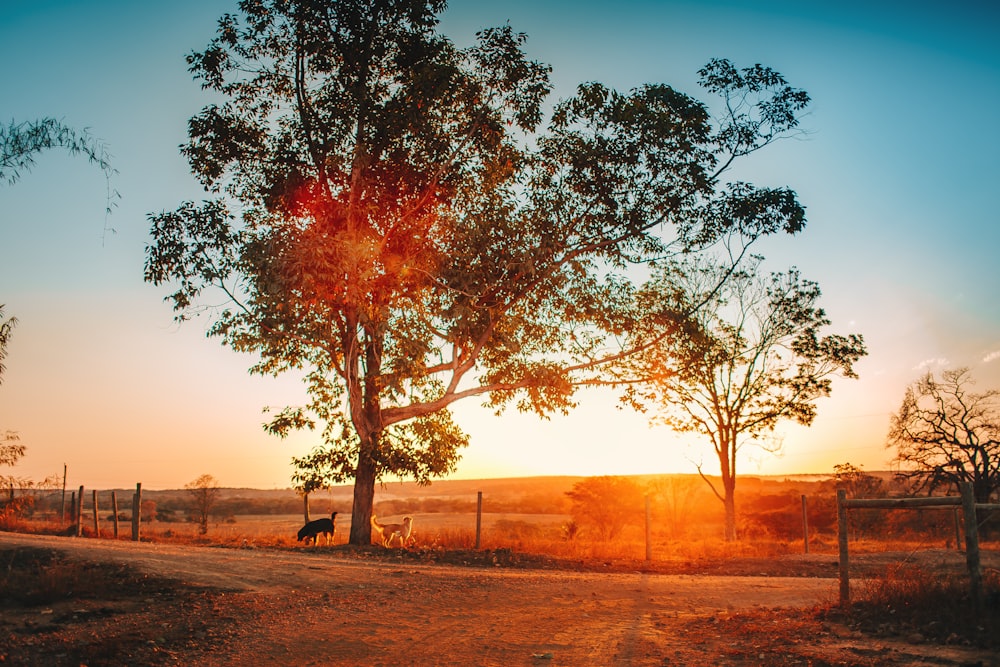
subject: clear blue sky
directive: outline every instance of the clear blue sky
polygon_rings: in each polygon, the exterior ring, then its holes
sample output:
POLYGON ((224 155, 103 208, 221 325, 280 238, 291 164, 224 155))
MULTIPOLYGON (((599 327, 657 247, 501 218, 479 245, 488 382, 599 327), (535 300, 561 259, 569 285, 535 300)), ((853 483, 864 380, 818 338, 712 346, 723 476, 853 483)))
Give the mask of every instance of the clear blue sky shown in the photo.
MULTIPOLYGON (((555 96, 567 96, 578 82, 596 80, 621 89, 659 80, 700 97, 695 71, 713 57, 770 65, 813 96, 803 138, 785 141, 742 168, 739 177, 795 189, 808 210, 809 227, 795 239, 770 241, 762 249, 772 270, 797 265, 805 277, 819 281, 835 331, 863 333, 871 353, 858 367, 861 380, 837 382, 812 429, 784 428, 784 454, 745 462, 741 473, 829 472, 834 464, 849 461, 870 470, 886 468, 885 431, 905 389, 925 369, 971 365, 982 387, 1000 387, 1000 212, 995 199, 1000 176, 1000 10, 991 2, 533 2, 485 3, 463 0, 450 5, 442 29, 460 44, 469 43, 477 29, 506 22, 529 35, 528 53, 554 67, 555 96)), ((99 170, 55 150, 41 156, 37 167, 13 187, 0 186, 0 301, 18 320, 0 393, 0 429, 18 430, 29 453, 17 472, 37 479, 69 467, 71 486, 172 488, 209 472, 227 486, 287 487, 290 457, 306 452, 315 439, 306 433, 282 443, 263 434, 261 407, 299 401, 301 389, 295 378, 277 380, 248 377, 250 361, 203 337, 206 321, 175 327, 162 290, 141 282, 149 214, 202 195, 176 148, 185 140, 186 120, 208 102, 187 72, 183 56, 210 40, 218 17, 236 3, 218 0, 176 0, 170 3, 6 0, 0 6, 0 122, 55 116, 108 142, 122 199, 108 222, 117 232, 105 235, 105 182, 99 170)), ((546 473, 589 474, 693 470, 699 447, 613 408, 607 396, 594 394, 576 414, 547 422, 515 414, 497 420, 471 402, 455 411, 473 438, 458 475, 464 477, 546 473)))

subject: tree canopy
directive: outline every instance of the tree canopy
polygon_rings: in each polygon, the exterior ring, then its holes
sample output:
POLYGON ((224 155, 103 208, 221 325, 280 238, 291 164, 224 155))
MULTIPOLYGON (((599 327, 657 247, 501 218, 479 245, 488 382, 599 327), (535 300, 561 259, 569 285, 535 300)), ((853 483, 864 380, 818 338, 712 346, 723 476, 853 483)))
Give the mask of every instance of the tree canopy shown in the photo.
POLYGON ((765 276, 760 270, 761 258, 753 257, 738 266, 707 256, 663 263, 637 295, 642 325, 633 330, 634 346, 643 349, 626 364, 626 400, 642 408, 653 408, 656 420, 679 432, 694 432, 709 439, 720 465, 722 493, 704 477, 725 507, 727 540, 736 538, 735 492, 737 476, 737 452, 750 441, 767 446, 765 439, 782 419, 809 425, 816 416, 816 399, 829 395, 833 376, 856 377, 853 366, 867 352, 861 335, 822 334, 831 323, 818 302, 821 292, 817 283, 803 279, 796 269, 765 276))
POLYGON ((325 466, 330 482, 355 480, 351 543, 366 544, 375 481, 389 474, 425 481, 453 470, 467 439, 447 410, 457 400, 480 396, 497 411, 512 405, 541 414, 573 407, 575 387, 591 382, 605 364, 626 353, 617 342, 633 318, 631 282, 620 271, 634 263, 711 246, 725 236, 746 244, 765 234, 802 229, 805 215, 793 192, 719 180, 732 163, 795 128, 809 97, 766 66, 738 69, 726 60, 713 60, 700 72, 703 87, 722 98, 720 119, 713 119, 709 106, 664 84, 650 84, 623 94, 596 83, 581 85, 575 96, 558 102, 545 125, 542 104, 550 89, 549 68, 524 55, 525 36, 506 26, 481 31, 472 47, 460 49, 437 31, 438 0, 242 1, 239 14, 223 15, 212 43, 187 57, 191 70, 215 101, 189 120, 189 142, 181 149, 210 198, 150 216, 152 241, 147 250, 145 280, 177 285, 169 298, 181 319, 206 311, 213 319, 210 332, 232 348, 258 355, 255 373, 304 372, 310 401, 275 413, 266 428, 282 436, 297 428, 321 428, 323 443, 304 463, 325 466))
POLYGON ((969 368, 943 370, 939 379, 929 372, 907 388, 898 412, 892 415, 887 445, 896 449, 895 461, 900 464, 900 475, 916 483, 917 488, 931 492, 940 488, 951 488, 958 494, 962 482, 971 483, 977 503, 996 502, 1000 493, 1000 390, 973 391, 974 379, 969 368))

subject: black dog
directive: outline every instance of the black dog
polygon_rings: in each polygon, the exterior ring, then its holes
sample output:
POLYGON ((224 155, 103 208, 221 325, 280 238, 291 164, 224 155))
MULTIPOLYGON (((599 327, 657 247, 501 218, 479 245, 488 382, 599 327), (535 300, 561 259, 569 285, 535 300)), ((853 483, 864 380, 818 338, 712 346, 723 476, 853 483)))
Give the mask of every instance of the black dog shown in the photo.
POLYGON ((325 535, 327 544, 332 542, 335 530, 335 518, 338 512, 333 512, 329 519, 326 518, 314 520, 307 523, 298 531, 298 541, 307 540, 311 538, 314 546, 318 544, 318 538, 320 534, 325 535))

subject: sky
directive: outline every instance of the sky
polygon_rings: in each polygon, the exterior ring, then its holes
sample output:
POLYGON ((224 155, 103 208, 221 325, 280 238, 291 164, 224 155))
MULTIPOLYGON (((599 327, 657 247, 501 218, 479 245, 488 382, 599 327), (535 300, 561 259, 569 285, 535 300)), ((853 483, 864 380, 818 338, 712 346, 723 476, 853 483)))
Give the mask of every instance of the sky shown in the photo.
MULTIPOLYGON (((597 80, 622 91, 660 81, 704 100, 695 72, 713 57, 727 57, 740 67, 762 62, 813 97, 799 137, 780 142, 741 167, 738 177, 766 186, 790 186, 807 208, 808 227, 796 237, 769 240, 758 248, 771 271, 797 266, 805 278, 819 282, 833 333, 862 333, 870 354, 857 364, 858 380, 836 380, 812 427, 780 425, 778 455, 746 447, 738 475, 823 474, 846 461, 870 471, 887 469, 893 452, 884 446, 889 423, 908 386, 924 373, 968 365, 981 389, 1000 388, 1000 210, 995 203, 1000 174, 1000 5, 983 1, 698 2, 515 0, 502 3, 455 0, 442 17, 442 31, 460 45, 470 44, 477 29, 507 23, 528 35, 527 54, 553 66, 554 98, 570 96, 578 83, 597 80)), ((319 439, 307 431, 282 440, 264 434, 262 409, 301 403, 304 390, 297 378, 263 378, 247 374, 252 361, 205 337, 205 319, 175 325, 164 288, 142 282, 150 215, 204 195, 177 149, 186 139, 186 122, 209 101, 185 68, 184 56, 209 42, 219 16, 235 9, 236 0, 108 1, 2 0, 0 18, 0 123, 54 117, 105 141, 112 156, 117 207, 106 217, 107 184, 101 170, 58 149, 39 155, 36 167, 15 185, 0 185, 0 304, 17 319, 0 391, 0 431, 15 430, 28 451, 13 473, 34 479, 67 474, 67 486, 177 488, 207 473, 228 487, 288 488, 292 456, 305 455, 319 439)), ((473 400, 456 405, 456 420, 472 437, 454 478, 694 472, 698 463, 710 474, 719 466, 697 438, 650 426, 646 416, 620 410, 607 392, 581 394, 578 410, 546 420, 513 412, 497 417, 473 400)))

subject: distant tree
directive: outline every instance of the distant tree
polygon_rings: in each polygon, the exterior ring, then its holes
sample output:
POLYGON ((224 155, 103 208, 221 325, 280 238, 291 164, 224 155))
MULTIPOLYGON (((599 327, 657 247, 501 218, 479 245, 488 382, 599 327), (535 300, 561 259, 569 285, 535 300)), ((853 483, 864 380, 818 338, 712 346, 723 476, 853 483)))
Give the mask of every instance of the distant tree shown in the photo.
POLYGON ((993 389, 978 393, 970 390, 975 382, 968 367, 943 371, 939 380, 930 371, 907 389, 900 408, 892 417, 886 446, 896 449, 895 462, 901 466, 899 475, 912 481, 916 489, 928 492, 950 487, 957 494, 963 481, 971 484, 977 503, 990 503, 1000 496, 1000 390, 993 389))
POLYGON ((566 493, 572 501, 571 512, 574 524, 582 529, 589 530, 605 541, 615 539, 627 525, 636 525, 644 515, 644 492, 641 486, 629 478, 613 476, 588 477, 575 484, 572 490, 566 493))
POLYGON ((662 509, 664 519, 662 524, 667 530, 669 538, 682 537, 687 531, 697 499, 696 486, 701 484, 697 478, 690 476, 671 475, 657 479, 650 484, 650 490, 662 509))
MULTIPOLYGON (((147 499, 142 499, 140 506, 140 519, 146 522, 150 522, 157 520, 159 513, 157 507, 157 503, 155 500, 147 499)), ((207 532, 207 523, 205 529, 207 532)))
POLYGON ((316 491, 329 488, 334 480, 340 478, 343 469, 348 462, 341 460, 345 448, 336 448, 324 446, 318 446, 304 457, 292 457, 293 472, 292 477, 292 485, 303 497, 303 517, 305 522, 310 522, 309 495, 316 491))
POLYGON ((762 148, 794 128, 809 97, 765 66, 739 70, 726 60, 714 60, 701 71, 704 88, 724 99, 717 125, 704 104, 665 85, 647 85, 623 95, 598 84, 582 85, 574 97, 556 104, 547 131, 540 132, 550 69, 524 56, 524 37, 507 27, 483 30, 473 46, 461 50, 436 30, 443 0, 340 0, 329 2, 243 0, 239 14, 225 14, 209 47, 188 57, 190 68, 214 100, 189 121, 189 141, 182 151, 212 199, 153 215, 144 279, 155 284, 174 283, 178 289, 169 296, 180 319, 208 310, 215 316, 210 331, 236 350, 258 354, 255 373, 304 372, 310 400, 276 413, 266 428, 282 437, 297 428, 322 428, 329 483, 354 480, 351 544, 367 544, 375 485, 390 474, 425 482, 453 471, 468 438, 453 421, 449 408, 457 400, 481 396, 497 411, 509 405, 543 414, 571 409, 575 391, 621 352, 615 346, 632 288, 622 269, 666 254, 698 250, 734 232, 750 238, 802 228, 805 214, 792 191, 719 182, 734 160, 762 148))
MULTIPOLYGON (((188 491, 191 502, 191 511, 199 526, 200 533, 203 535, 207 534, 210 514, 221 490, 213 476, 209 474, 204 474, 184 487, 188 491)), ((155 505, 152 514, 155 515, 155 505)))
POLYGON ((815 400, 830 394, 832 376, 856 377, 853 364, 867 353, 861 335, 821 335, 821 330, 831 323, 818 304, 821 291, 815 282, 804 280, 796 269, 764 277, 759 270, 761 258, 753 257, 738 268, 706 258, 666 262, 639 294, 640 326, 633 333, 637 346, 648 340, 646 351, 631 360, 632 384, 625 398, 641 408, 655 409, 655 419, 680 432, 694 432, 709 438, 720 465, 722 488, 721 493, 697 465, 697 470, 725 508, 725 539, 732 541, 737 536, 735 496, 737 477, 737 453, 749 441, 767 448, 765 439, 782 419, 809 425, 816 415, 815 400))
POLYGON ((850 498, 877 498, 885 496, 885 483, 882 479, 864 472, 863 468, 849 463, 834 465, 834 480, 837 489, 844 489, 850 498))
POLYGON ((4 372, 6 368, 3 362, 7 355, 7 348, 13 329, 17 323, 17 318, 12 316, 4 320, 4 304, 0 304, 0 384, 2 384, 4 372))
MULTIPOLYGON (((882 479, 864 472, 862 468, 849 463, 834 465, 834 481, 837 489, 844 489, 850 498, 880 498, 886 496, 886 485, 882 479)), ((848 524, 854 538, 872 535, 883 529, 886 523, 886 513, 881 511, 863 510, 857 510, 848 514, 848 524)))

